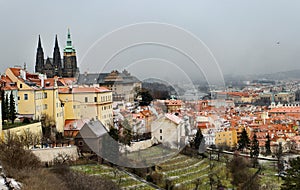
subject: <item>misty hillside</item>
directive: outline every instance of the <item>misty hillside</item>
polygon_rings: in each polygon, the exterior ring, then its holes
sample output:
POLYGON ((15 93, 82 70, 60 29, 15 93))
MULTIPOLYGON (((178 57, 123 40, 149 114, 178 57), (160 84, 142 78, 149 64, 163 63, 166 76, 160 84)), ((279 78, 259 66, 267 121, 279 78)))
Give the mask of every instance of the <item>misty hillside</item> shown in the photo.
POLYGON ((148 79, 142 82, 142 87, 149 90, 151 94, 154 99, 169 99, 171 95, 175 95, 176 93, 175 89, 170 85, 169 86, 166 82, 156 79, 148 79))
POLYGON ((224 75, 225 82, 226 81, 237 81, 235 80, 242 81, 260 79, 278 80, 287 80, 296 79, 300 79, 300 70, 298 69, 296 70, 284 71, 273 73, 264 74, 246 75, 224 75))

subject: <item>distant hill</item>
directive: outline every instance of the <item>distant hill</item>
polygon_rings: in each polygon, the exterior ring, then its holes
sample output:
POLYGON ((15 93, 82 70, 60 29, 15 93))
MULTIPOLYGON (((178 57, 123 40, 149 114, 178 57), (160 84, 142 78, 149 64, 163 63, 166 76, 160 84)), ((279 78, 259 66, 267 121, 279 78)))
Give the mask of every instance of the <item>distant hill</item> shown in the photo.
POLYGON ((153 78, 145 80, 142 83, 142 87, 147 89, 151 92, 150 93, 154 99, 169 99, 171 95, 175 95, 177 94, 175 89, 172 86, 165 82, 161 80, 157 79, 151 79, 153 78))
POLYGON ((225 81, 243 81, 250 80, 250 81, 259 79, 274 80, 287 80, 296 79, 300 79, 300 70, 298 69, 296 70, 284 71, 272 73, 262 74, 243 75, 224 75, 225 81))
POLYGON ((265 77, 268 79, 279 80, 294 79, 300 79, 300 70, 292 70, 288 71, 278 72, 270 74, 266 74, 265 77))

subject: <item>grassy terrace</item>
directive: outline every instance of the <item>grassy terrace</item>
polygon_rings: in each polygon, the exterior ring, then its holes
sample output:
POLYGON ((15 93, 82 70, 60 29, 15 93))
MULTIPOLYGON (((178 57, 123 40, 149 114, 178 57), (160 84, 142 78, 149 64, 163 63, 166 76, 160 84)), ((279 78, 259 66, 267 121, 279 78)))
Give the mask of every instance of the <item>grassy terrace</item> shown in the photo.
MULTIPOLYGON (((198 185, 198 189, 204 190, 209 189, 216 189, 220 184, 227 189, 234 188, 231 183, 232 177, 226 164, 231 158, 231 156, 225 155, 220 155, 220 161, 191 157, 181 154, 175 155, 175 152, 164 150, 161 147, 157 146, 151 148, 151 151, 147 150, 142 150, 138 152, 129 153, 127 154, 128 158, 141 160, 144 159, 148 162, 152 161, 159 160, 156 165, 156 173, 161 174, 160 181, 157 185, 164 189, 170 188, 174 190, 194 190, 198 185), (162 153, 164 155, 168 155, 168 159, 161 159, 162 153)), ((135 179, 127 174, 114 168, 103 165, 86 165, 84 166, 74 166, 73 169, 93 175, 99 175, 111 179, 123 189, 153 189, 152 187, 135 179)), ((258 175, 260 186, 268 189, 279 190, 283 181, 275 175, 277 172, 277 168, 274 162, 265 161, 262 165, 261 173, 258 175)), ((249 172, 254 174, 257 170, 257 168, 250 168, 249 172)))
POLYGON ((136 161, 138 162, 142 162, 146 165, 148 166, 156 164, 169 159, 176 155, 178 152, 176 151, 167 149, 160 146, 155 146, 142 150, 129 153, 126 154, 126 157, 130 160, 136 161))
POLYGON ((30 124, 37 123, 40 121, 33 121, 29 123, 17 122, 16 122, 13 124, 9 122, 5 123, 2 125, 2 129, 5 130, 18 127, 23 126, 29 125, 30 124))
POLYGON ((80 166, 72 166, 72 169, 82 172, 92 175, 99 175, 105 178, 111 179, 113 181, 118 185, 119 185, 121 189, 128 190, 134 189, 145 190, 151 190, 155 189, 148 185, 137 180, 125 173, 115 168, 110 167, 103 165, 82 165, 80 166))
MULTIPOLYGON (((168 186, 172 186, 176 189, 195 189, 197 183, 199 185, 199 189, 210 189, 210 177, 214 179, 214 181, 218 178, 220 183, 228 188, 232 188, 230 183, 231 177, 227 171, 226 165, 221 162, 211 161, 207 159, 203 159, 193 158, 183 155, 179 155, 163 163, 159 164, 160 170, 164 177, 163 177, 165 182, 168 186)), ((213 186, 215 190, 217 183, 214 182, 213 186)))

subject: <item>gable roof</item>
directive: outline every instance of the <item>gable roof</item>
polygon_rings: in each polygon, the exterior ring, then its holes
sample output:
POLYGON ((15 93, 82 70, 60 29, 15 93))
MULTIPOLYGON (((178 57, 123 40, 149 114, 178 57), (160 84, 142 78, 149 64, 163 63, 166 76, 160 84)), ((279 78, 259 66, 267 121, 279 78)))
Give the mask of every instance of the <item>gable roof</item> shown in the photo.
POLYGON ((98 120, 91 121, 93 120, 84 124, 80 131, 80 134, 82 138, 87 138, 85 139, 94 138, 98 138, 104 135, 108 132, 104 125, 98 120))
POLYGON ((165 116, 167 118, 173 122, 177 124, 178 124, 183 120, 181 118, 177 116, 172 114, 166 113, 165 116))
POLYGON ((121 72, 115 71, 110 72, 112 73, 89 73, 79 74, 79 76, 77 80, 77 84, 81 85, 85 84, 86 85, 101 84, 120 83, 130 83, 141 82, 136 77, 131 75, 126 71, 121 72))

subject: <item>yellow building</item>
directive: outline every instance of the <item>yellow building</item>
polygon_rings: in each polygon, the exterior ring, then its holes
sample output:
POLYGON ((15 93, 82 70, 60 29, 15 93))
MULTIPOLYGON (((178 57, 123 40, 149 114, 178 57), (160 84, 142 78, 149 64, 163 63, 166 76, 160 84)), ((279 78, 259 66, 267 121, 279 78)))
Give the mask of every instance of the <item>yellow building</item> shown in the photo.
POLYGON ((227 145, 225 146, 234 147, 237 145, 237 131, 234 129, 230 129, 232 130, 227 130, 219 132, 216 132, 215 139, 215 144, 218 146, 227 145))
POLYGON ((42 115, 46 114, 50 116, 56 123, 56 127, 58 132, 63 132, 64 121, 63 114, 63 109, 60 101, 58 95, 58 89, 56 83, 56 79, 52 78, 48 80, 45 75, 39 74, 31 74, 27 72, 23 69, 19 67, 15 68, 8 68, 5 73, 7 77, 9 77, 11 81, 17 85, 18 89, 18 117, 30 118, 36 120, 41 119, 42 115))
POLYGON ((55 122, 56 128, 58 132, 64 132, 65 120, 88 119, 98 119, 107 127, 113 124, 112 97, 112 91, 104 87, 72 87, 73 78, 46 78, 46 76, 42 74, 33 74, 29 73, 20 67, 8 68, 6 71, 6 75, 15 86, 17 86, 17 100, 18 112, 17 114, 19 118, 28 118, 36 120, 40 120, 43 115, 49 115, 55 122))
POLYGON ((2 108, 1 110, 2 106, 1 103, 2 105, 2 101, 0 98, 0 140, 2 137, 2 108))
POLYGON ((108 128, 113 122, 112 96, 112 92, 104 87, 69 87, 65 88, 59 88, 59 97, 64 106, 64 116, 65 120, 88 119, 98 119, 108 128))

